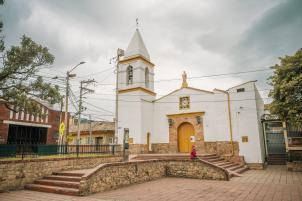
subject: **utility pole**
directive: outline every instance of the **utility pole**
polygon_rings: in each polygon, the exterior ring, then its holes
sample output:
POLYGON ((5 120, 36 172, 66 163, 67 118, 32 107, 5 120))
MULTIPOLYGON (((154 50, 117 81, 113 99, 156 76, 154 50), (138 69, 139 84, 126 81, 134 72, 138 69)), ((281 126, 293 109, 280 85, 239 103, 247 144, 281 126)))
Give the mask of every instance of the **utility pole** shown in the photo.
MULTIPOLYGON (((67 139, 68 131, 69 127, 67 126, 68 124, 68 104, 69 94, 69 90, 70 86, 69 85, 69 79, 73 77, 76 77, 76 74, 71 74, 72 71, 80 65, 84 64, 86 62, 81 62, 75 66, 69 71, 67 71, 66 76, 66 87, 65 102, 65 106, 64 123, 65 124, 64 137, 65 145, 67 145, 67 139)), ((66 147, 67 149, 67 146, 66 147)))
POLYGON ((62 136, 62 141, 65 141, 61 144, 65 143, 63 144, 67 145, 67 138, 68 130, 67 132, 68 116, 68 107, 69 91, 69 81, 70 75, 69 71, 67 71, 66 80, 66 87, 65 102, 65 106, 64 121, 65 126, 64 135, 64 139, 62 136))
POLYGON ((89 144, 92 145, 92 123, 91 120, 92 122, 91 118, 91 114, 89 114, 89 144))
POLYGON ((80 97, 79 102, 78 117, 77 132, 78 130, 77 135, 77 157, 79 153, 80 137, 80 129, 81 117, 81 113, 83 110, 84 109, 82 105, 83 103, 82 104, 83 95, 87 94, 88 93, 92 93, 95 91, 90 89, 89 89, 83 86, 86 85, 87 85, 91 83, 95 82, 93 78, 93 80, 88 79, 90 80, 84 80, 80 82, 80 97))
MULTIPOLYGON (((63 101, 64 95, 61 100, 60 113, 59 127, 61 125, 63 117, 62 112, 63 114, 63 110, 64 102, 63 101)), ((60 147, 63 143, 63 137, 60 132, 59 137, 59 142, 58 143, 60 147)))
POLYGON ((119 78, 118 80, 119 74, 119 60, 120 56, 123 56, 124 54, 124 50, 120 49, 117 49, 116 64, 116 92, 115 109, 115 144, 118 144, 118 127, 119 129, 118 124, 118 102, 119 98, 118 94, 118 90, 119 78))

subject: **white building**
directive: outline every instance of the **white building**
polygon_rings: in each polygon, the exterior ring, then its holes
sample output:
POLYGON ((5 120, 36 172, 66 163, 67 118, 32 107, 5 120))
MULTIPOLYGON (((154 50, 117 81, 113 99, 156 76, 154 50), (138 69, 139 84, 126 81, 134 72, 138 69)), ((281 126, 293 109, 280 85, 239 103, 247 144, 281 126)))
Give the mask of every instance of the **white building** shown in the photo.
POLYGON ((185 71, 183 74, 183 82, 180 88, 162 97, 157 99, 154 90, 154 65, 151 60, 138 29, 137 28, 130 42, 119 62, 118 81, 119 96, 118 107, 118 144, 129 142, 129 148, 131 153, 145 153, 151 151, 154 153, 166 153, 189 152, 193 143, 195 144, 199 153, 216 153, 220 155, 227 155, 244 156, 245 162, 259 164, 264 163, 263 138, 262 130, 260 118, 264 111, 263 102, 255 84, 256 81, 249 81, 226 90, 215 89, 210 91, 189 87, 186 78, 185 71))

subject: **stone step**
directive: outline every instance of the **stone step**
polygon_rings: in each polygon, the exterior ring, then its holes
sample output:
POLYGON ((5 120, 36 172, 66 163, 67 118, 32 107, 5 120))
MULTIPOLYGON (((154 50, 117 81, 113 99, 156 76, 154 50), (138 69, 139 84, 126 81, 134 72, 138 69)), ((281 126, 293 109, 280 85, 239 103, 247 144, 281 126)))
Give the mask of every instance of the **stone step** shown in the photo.
POLYGON ((69 188, 73 188, 78 189, 80 185, 80 182, 63 181, 57 180, 53 180, 42 179, 34 181, 35 184, 51 186, 56 186, 69 188))
POLYGON ((201 158, 205 160, 209 160, 220 159, 220 157, 216 155, 214 156, 202 156, 201 158))
POLYGON ((228 170, 235 171, 238 169, 242 168, 243 166, 244 168, 244 165, 236 164, 237 165, 229 168, 228 169, 228 170))
POLYGON ((53 180, 68 181, 72 181, 79 182, 81 179, 81 177, 64 176, 57 175, 52 175, 48 176, 45 176, 44 179, 49 180, 53 180))
POLYGON ((238 164, 234 163, 230 163, 232 164, 223 165, 219 166, 222 167, 226 169, 233 168, 231 167, 238 166, 238 164))
POLYGON ((67 172, 53 172, 52 175, 67 176, 77 177, 81 177, 85 174, 83 173, 81 173, 67 172))
POLYGON ((221 166, 226 165, 233 164, 233 162, 229 162, 224 160, 222 161, 214 162, 214 164, 221 167, 221 166))
POLYGON ((277 160, 279 161, 275 160, 277 161, 268 161, 268 165, 285 165, 286 163, 286 161, 284 160, 277 160))
POLYGON ((273 161, 271 162, 278 161, 286 161, 286 159, 284 158, 270 158, 266 161, 273 161))
POLYGON ((241 177, 242 175, 238 173, 231 171, 229 171, 229 175, 232 177, 241 177))
POLYGON ((240 168, 235 171, 236 173, 241 174, 249 169, 247 166, 243 166, 245 167, 240 168))
POLYGON ((213 163, 214 162, 219 162, 226 161, 222 158, 217 158, 213 159, 204 159, 206 160, 213 163))
POLYGON ((51 186, 36 184, 27 184, 26 186, 25 184, 25 189, 37 191, 44 192, 60 194, 69 195, 79 195, 79 189, 69 188, 59 187, 55 186, 51 186))

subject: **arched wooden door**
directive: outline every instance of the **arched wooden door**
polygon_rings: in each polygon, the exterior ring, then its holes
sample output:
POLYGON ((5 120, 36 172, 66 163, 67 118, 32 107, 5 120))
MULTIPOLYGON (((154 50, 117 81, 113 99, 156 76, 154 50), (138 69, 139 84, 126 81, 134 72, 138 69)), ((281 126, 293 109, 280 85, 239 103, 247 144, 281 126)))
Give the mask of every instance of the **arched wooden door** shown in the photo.
POLYGON ((186 153, 190 152, 193 144, 190 139, 191 136, 195 136, 194 132, 194 128, 192 124, 185 122, 186 123, 182 123, 178 128, 178 148, 179 152, 186 153))

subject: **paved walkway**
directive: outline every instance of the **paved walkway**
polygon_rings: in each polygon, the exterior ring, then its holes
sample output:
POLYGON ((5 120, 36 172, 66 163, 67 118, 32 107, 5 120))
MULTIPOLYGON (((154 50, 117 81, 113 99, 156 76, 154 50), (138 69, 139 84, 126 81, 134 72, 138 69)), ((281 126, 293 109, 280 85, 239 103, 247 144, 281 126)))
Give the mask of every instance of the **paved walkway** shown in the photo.
POLYGON ((242 200, 247 201, 257 200, 270 201, 302 201, 302 173, 292 172, 287 172, 284 166, 271 166, 265 170, 251 170, 245 173, 243 177, 237 178, 232 178, 231 181, 215 181, 177 178, 165 178, 141 184, 134 185, 102 193, 95 194, 85 197, 75 197, 52 194, 30 191, 18 191, 0 194, 0 200, 3 201, 31 200, 36 201, 44 200, 59 201, 66 201, 70 200, 75 201, 118 200, 129 201, 159 201, 163 200, 168 201, 184 201, 188 200, 205 201, 229 201, 231 200, 238 201, 242 200))

